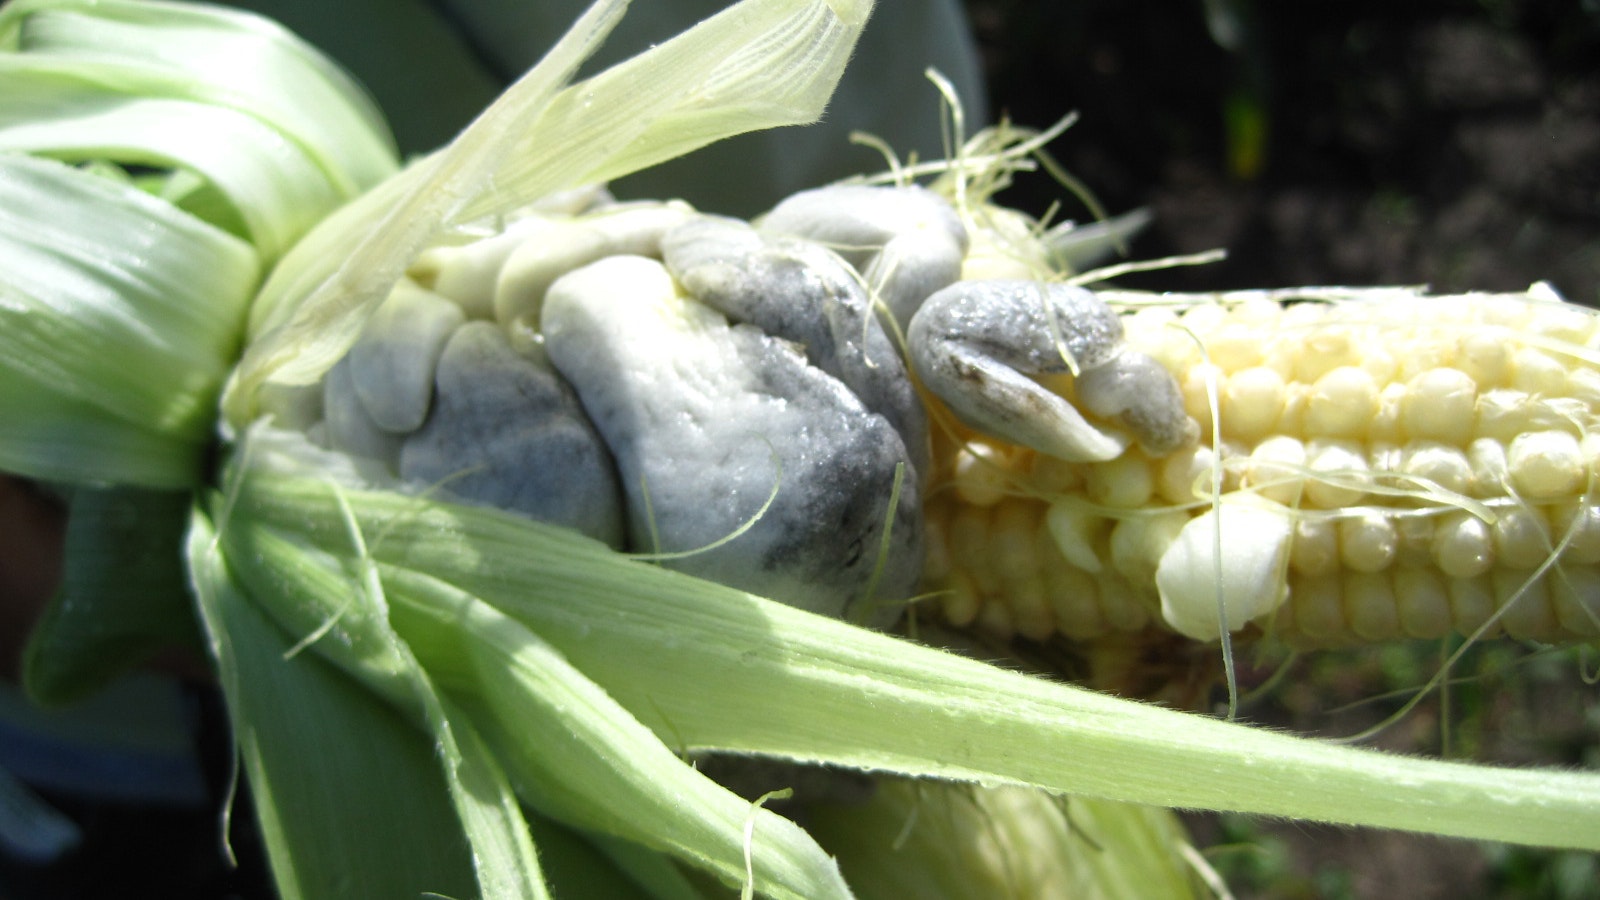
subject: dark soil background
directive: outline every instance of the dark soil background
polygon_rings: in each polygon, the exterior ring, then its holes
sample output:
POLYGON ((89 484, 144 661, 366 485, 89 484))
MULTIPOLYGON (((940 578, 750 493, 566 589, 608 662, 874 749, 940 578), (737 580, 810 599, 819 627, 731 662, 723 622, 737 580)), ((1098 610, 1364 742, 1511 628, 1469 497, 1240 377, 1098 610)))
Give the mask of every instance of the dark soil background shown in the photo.
MULTIPOLYGON (((1093 1, 968 0, 996 111, 1023 125, 1044 126, 1075 109, 1082 119, 1050 149, 1114 211, 1148 204, 1156 224, 1134 249, 1141 258, 1225 247, 1230 257, 1223 264, 1141 277, 1137 286, 1200 290, 1304 284, 1430 283, 1436 290, 1518 290, 1547 279, 1570 299, 1592 304, 1600 299, 1600 5, 1591 2, 1367 2, 1267 3, 1242 0, 1160 4, 1093 1)), ((1037 213, 1054 186, 1031 185, 1006 198, 1037 213)))

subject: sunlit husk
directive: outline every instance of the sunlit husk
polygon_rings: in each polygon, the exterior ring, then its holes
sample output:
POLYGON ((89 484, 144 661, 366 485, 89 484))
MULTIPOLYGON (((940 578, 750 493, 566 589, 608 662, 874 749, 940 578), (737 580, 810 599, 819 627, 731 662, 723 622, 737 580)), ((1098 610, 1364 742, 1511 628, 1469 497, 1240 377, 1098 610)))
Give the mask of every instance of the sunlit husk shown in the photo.
POLYGON ((1188 856, 1185 831, 1171 810, 1084 798, 1064 798, 1031 788, 903 779, 882 779, 871 799, 864 803, 819 805, 808 810, 808 828, 838 859, 860 900, 916 897, 925 900, 963 900, 977 896, 999 900, 1183 899, 1202 895, 1188 856))
POLYGON ((0 469, 43 479, 125 483, 166 488, 191 486, 200 478, 201 454, 212 439, 216 397, 238 347, 245 308, 259 280, 260 259, 247 244, 132 186, 51 161, 0 154, 0 253, 7 265, 0 298, 0 469))

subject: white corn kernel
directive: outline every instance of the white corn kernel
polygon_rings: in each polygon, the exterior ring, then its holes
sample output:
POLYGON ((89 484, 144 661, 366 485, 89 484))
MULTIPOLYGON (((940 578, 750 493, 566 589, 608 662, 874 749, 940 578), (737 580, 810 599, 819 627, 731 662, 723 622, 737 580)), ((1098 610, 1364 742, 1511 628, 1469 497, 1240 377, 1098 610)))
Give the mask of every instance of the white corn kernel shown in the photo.
POLYGON ((1344 581, 1344 609, 1351 629, 1357 637, 1365 641, 1374 642, 1394 639, 1400 631, 1395 592, 1389 573, 1380 572, 1357 572, 1346 573, 1344 581))
POLYGON ((1542 564, 1550 554, 1552 547, 1547 524, 1537 509, 1523 506, 1501 509, 1492 529, 1497 566, 1530 569, 1542 564))
POLYGON ((1450 633, 1452 626, 1452 615, 1448 592, 1443 578, 1431 569, 1418 566, 1405 566, 1394 570, 1393 581, 1400 629, 1408 637, 1420 639, 1439 639, 1450 633))
POLYGON ((1306 464, 1315 474, 1308 479, 1304 487, 1304 499, 1311 506, 1326 509, 1338 509, 1358 505, 1367 495, 1367 487, 1370 483, 1369 462, 1357 443, 1346 440, 1315 439, 1308 443, 1306 464))
POLYGON ((1281 414, 1285 401, 1285 383, 1283 377, 1271 368, 1257 366, 1237 371, 1227 379, 1219 398, 1219 410, 1223 429, 1238 439, 1255 440, 1269 433, 1281 414))
POLYGON ((1464 511, 1455 511, 1445 515, 1435 530, 1431 549, 1434 562, 1445 575, 1453 579, 1471 578, 1487 573, 1493 566, 1495 561, 1492 528, 1480 518, 1464 511))
POLYGON ((1404 447, 1400 471, 1405 475, 1429 485, 1457 494, 1469 495, 1473 486, 1473 471, 1467 455, 1457 447, 1430 441, 1413 441, 1404 447))
POLYGON ((1509 473, 1512 487, 1526 500, 1539 501, 1570 497, 1578 494, 1587 478, 1585 460, 1577 438, 1567 431, 1539 431, 1519 435, 1512 441, 1508 450, 1509 473))
MULTIPOLYGON (((1463 635, 1474 635, 1492 616, 1496 607, 1491 578, 1487 574, 1474 578, 1453 578, 1446 583, 1450 599, 1452 619, 1456 631, 1463 635)), ((1484 637, 1497 636, 1501 630, 1497 624, 1484 631, 1484 637)))
POLYGON ((1375 512, 1366 512, 1353 517, 1340 519, 1337 527, 1340 549, 1340 558, 1345 567, 1356 572, 1377 572, 1389 566, 1393 561, 1397 550, 1398 536, 1395 528, 1388 516, 1375 512))
POLYGON ((1005 497, 1009 491, 1009 470, 1004 466, 1005 454, 990 444, 977 441, 970 441, 957 452, 955 459, 953 482, 957 495, 967 503, 978 506, 992 506, 1005 497))
POLYGON ((1340 564, 1338 535, 1336 523, 1330 518, 1300 516, 1296 519, 1291 547, 1290 566, 1294 572, 1307 576, 1322 576, 1336 573, 1340 564))
POLYGON ((1131 509, 1138 508, 1150 501, 1154 491, 1154 482, 1149 459, 1131 449, 1117 458, 1087 466, 1085 485, 1086 493, 1092 501, 1110 507, 1131 509))
POLYGON ((1427 370, 1408 381, 1401 408, 1402 425, 1412 437, 1436 440, 1459 445, 1472 438, 1477 391, 1476 385, 1468 375, 1457 369, 1441 367, 1427 370))
POLYGON ((1267 499, 1288 506, 1298 504, 1305 480, 1306 446, 1298 439, 1280 435, 1263 440, 1252 452, 1247 465, 1243 483, 1267 499))
POLYGON ((1552 632, 1556 619, 1544 578, 1530 580, 1531 570, 1497 568, 1491 575, 1497 609, 1501 609, 1500 622, 1507 635, 1516 638, 1529 638, 1552 632))
POLYGON ((1342 366, 1330 370, 1315 381, 1307 397, 1304 424, 1306 434, 1310 436, 1343 437, 1358 437, 1366 432, 1377 413, 1379 390, 1371 374, 1364 369, 1352 366, 1342 366))

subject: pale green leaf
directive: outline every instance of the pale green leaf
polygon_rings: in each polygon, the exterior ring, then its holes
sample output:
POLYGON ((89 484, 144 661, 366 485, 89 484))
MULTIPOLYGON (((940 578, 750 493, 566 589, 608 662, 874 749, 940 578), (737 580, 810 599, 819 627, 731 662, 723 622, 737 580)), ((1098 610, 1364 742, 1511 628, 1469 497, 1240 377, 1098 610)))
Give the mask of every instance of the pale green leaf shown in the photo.
MULTIPOLYGON (((369 690, 371 703, 389 703, 427 734, 437 753, 454 816, 418 826, 461 832, 469 844, 479 892, 485 900, 517 900, 548 897, 525 821, 502 766, 473 725, 450 700, 440 695, 407 646, 388 625, 387 606, 382 590, 359 564, 360 553, 350 565, 328 553, 262 537, 262 542, 227 565, 214 547, 206 550, 218 558, 189 556, 198 580, 225 570, 238 579, 239 599, 261 605, 261 613, 287 627, 297 640, 287 662, 322 654, 369 690)), ((222 517, 224 540, 257 534, 222 517)))
POLYGON ((127 165, 190 169, 216 185, 229 200, 248 229, 246 236, 264 257, 276 258, 324 215, 345 200, 303 149, 257 118, 226 107, 135 93, 137 82, 126 83, 117 90, 105 90, 96 81, 113 79, 122 67, 95 73, 96 64, 76 61, 39 64, 28 56, 0 56, 0 150, 36 153, 70 161, 108 159, 127 165))
POLYGON ((154 487, 185 487, 197 480, 200 451, 212 439, 216 400, 237 348, 246 306, 259 279, 259 259, 247 244, 135 188, 50 161, 0 153, 0 255, 8 267, 0 286, 0 468, 34 477, 79 481, 123 481, 154 487))
POLYGON ((348 199, 396 171, 396 152, 380 113, 359 85, 326 57, 270 19, 204 4, 121 0, 15 0, 0 11, 0 48, 60 59, 65 62, 130 67, 166 83, 160 96, 229 107, 262 120, 320 161, 326 178, 348 199))
MULTIPOLYGON (((468 710, 532 806, 562 822, 662 849, 738 885, 745 875, 746 823, 754 817, 752 856, 756 884, 766 896, 793 898, 847 897, 849 893, 833 864, 798 826, 737 797, 686 765, 661 741, 534 634, 473 597, 423 574, 399 570, 384 572, 383 581, 396 626, 410 643, 383 644, 380 608, 350 599, 369 592, 354 576, 341 576, 338 562, 323 548, 314 548, 256 525, 247 506, 232 506, 220 539, 232 569, 265 612, 292 634, 315 635, 306 652, 322 653, 384 695, 431 722, 435 733, 447 736, 427 702, 408 702, 419 676, 396 662, 413 652, 468 710)), ((360 542, 345 535, 350 570, 361 569, 360 542)), ((326 495, 337 498, 341 489, 324 483, 326 495)))
POLYGON ((197 515, 187 548, 201 615, 211 645, 277 889, 283 900, 320 900, 331 897, 382 900, 418 896, 425 891, 460 898, 475 896, 476 888, 468 849, 459 832, 431 740, 398 712, 321 658, 306 653, 286 659, 292 641, 242 595, 215 547, 209 521, 197 515))

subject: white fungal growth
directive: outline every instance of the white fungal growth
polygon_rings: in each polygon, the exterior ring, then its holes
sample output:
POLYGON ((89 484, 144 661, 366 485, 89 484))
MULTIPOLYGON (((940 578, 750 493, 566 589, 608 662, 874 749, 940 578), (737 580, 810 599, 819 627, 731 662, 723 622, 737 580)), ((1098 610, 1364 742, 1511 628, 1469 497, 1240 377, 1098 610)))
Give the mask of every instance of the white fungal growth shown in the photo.
MULTIPOLYGON (((848 615, 869 599, 895 491, 896 470, 910 462, 903 442, 885 418, 868 410, 841 382, 810 364, 794 346, 748 325, 731 325, 719 312, 683 295, 662 263, 640 257, 614 256, 568 274, 551 286, 543 306, 542 327, 551 359, 575 387, 586 409, 615 456, 627 496, 631 543, 639 549, 685 554, 665 561, 675 568, 832 616, 848 615)), ((920 494, 913 478, 906 478, 893 508, 894 522, 876 594, 890 598, 908 596, 921 570, 920 494)))
POLYGON ((926 188, 841 185, 800 192, 783 200, 756 223, 764 231, 810 238, 838 253, 862 274, 871 290, 886 305, 903 330, 926 298, 962 277, 962 263, 968 248, 968 234, 955 210, 943 198, 926 188))

